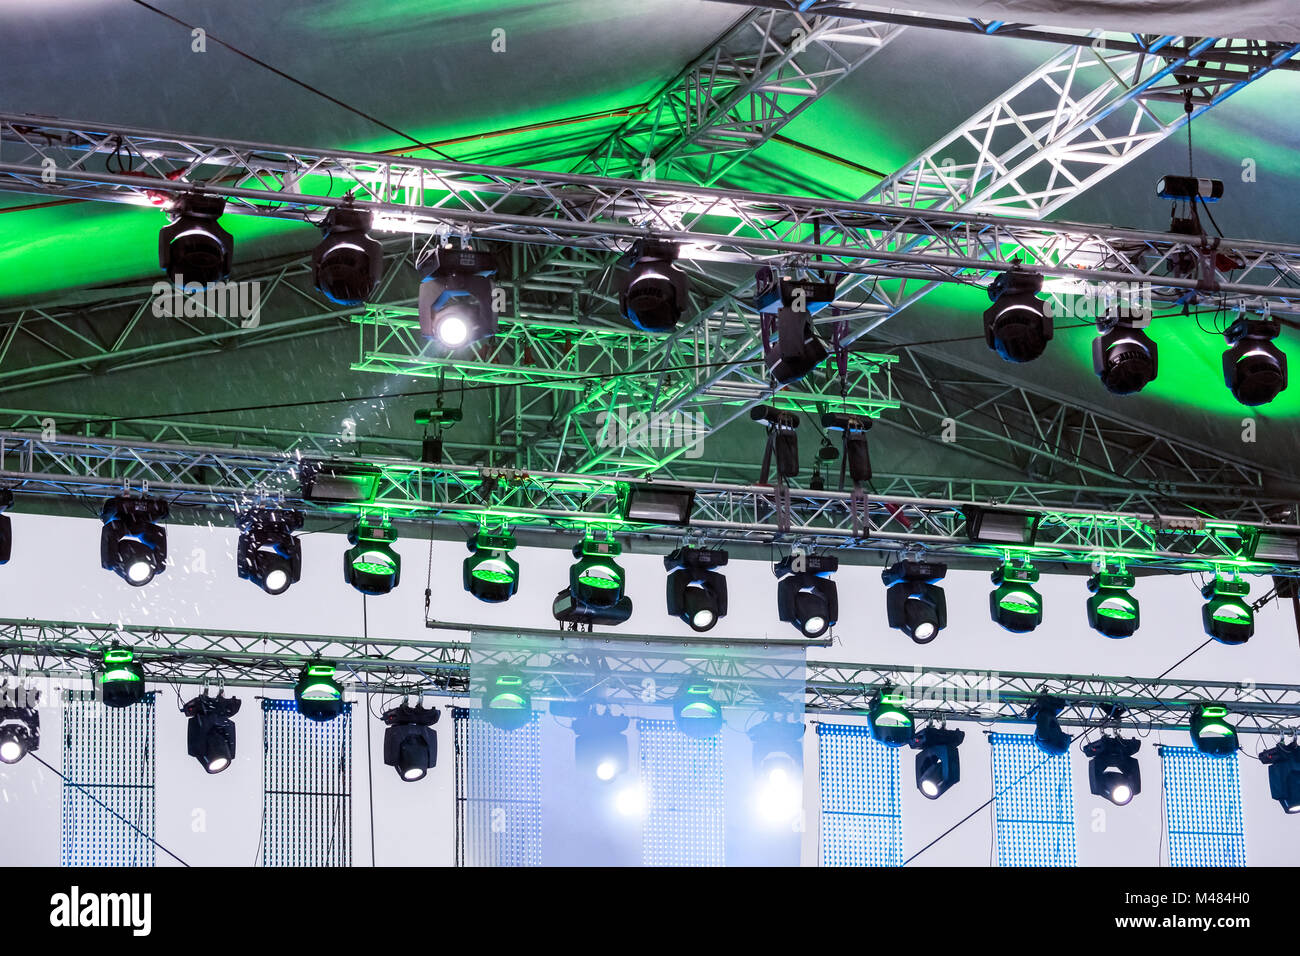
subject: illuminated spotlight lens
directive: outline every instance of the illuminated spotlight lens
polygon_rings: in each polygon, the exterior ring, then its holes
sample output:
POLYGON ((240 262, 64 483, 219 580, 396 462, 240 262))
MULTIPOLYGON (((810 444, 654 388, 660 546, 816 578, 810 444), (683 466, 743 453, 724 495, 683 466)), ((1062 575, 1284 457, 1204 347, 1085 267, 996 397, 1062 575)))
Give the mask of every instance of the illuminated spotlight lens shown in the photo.
POLYGON ((210 760, 206 768, 208 773, 213 774, 218 773, 226 769, 229 766, 230 760, 224 757, 218 757, 210 760))
POLYGON ((280 568, 276 568, 269 571, 266 576, 265 588, 269 593, 276 594, 284 592, 289 586, 289 576, 287 572, 280 568))
POLYGON ((512 692, 502 692, 492 697, 488 702, 488 707, 493 710, 506 711, 516 711, 524 709, 528 705, 528 701, 520 695, 512 692))
POLYGON ((356 557, 352 563, 355 570, 361 574, 384 575, 392 574, 396 564, 389 555, 378 551, 366 551, 356 557))
POLYGON ((612 780, 616 774, 618 768, 616 763, 611 760, 600 761, 596 769, 596 775, 599 780, 604 781, 612 780))
POLYGON ((15 763, 25 755, 25 749, 18 741, 7 739, 0 743, 0 761, 9 764, 15 763))
POLYGON ((578 580, 584 586, 602 589, 613 590, 621 587, 621 577, 608 567, 597 565, 593 565, 580 574, 578 580))
POLYGON ((693 628, 697 630, 706 630, 712 627, 716 620, 716 614, 710 609, 703 609, 698 611, 692 616, 691 623, 693 628))
POLYGON ((807 636, 812 637, 820 635, 825 629, 825 620, 822 616, 813 615, 806 620, 803 627, 803 631, 807 636))
POLYGON ((476 566, 472 572, 472 577, 485 582, 495 584, 508 584, 514 580, 514 575, 510 568, 503 561, 496 559, 489 559, 476 566))
POLYGON ((927 603, 916 598, 909 598, 904 607, 906 629, 915 643, 922 644, 931 642, 937 635, 939 631, 935 610, 927 603))
POLYGON ((130 563, 127 574, 129 583, 138 586, 146 584, 154 577, 154 571, 152 566, 149 562, 142 560, 137 560, 130 563))
POLYGON ((1112 597, 1104 600, 1098 605, 1097 612, 1102 616, 1117 620, 1132 620, 1135 616, 1134 608, 1130 600, 1119 597, 1112 597))
POLYGON ((1111 801, 1117 805, 1125 805, 1131 801, 1133 795, 1130 787, 1125 784, 1117 784, 1112 791, 1111 796, 1111 801))
POLYGON ((454 348, 464 344, 469 339, 470 325, 466 318, 458 311, 454 311, 442 317, 437 326, 437 336, 441 343, 445 346, 454 348))

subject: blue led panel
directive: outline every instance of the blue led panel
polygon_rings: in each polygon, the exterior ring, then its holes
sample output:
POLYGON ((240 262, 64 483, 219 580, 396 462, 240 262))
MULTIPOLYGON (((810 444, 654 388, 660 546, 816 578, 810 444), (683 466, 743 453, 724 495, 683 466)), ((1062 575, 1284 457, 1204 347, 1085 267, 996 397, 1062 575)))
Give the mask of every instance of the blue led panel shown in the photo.
POLYGON ((645 815, 642 831, 643 861, 646 866, 723 866, 726 861, 726 837, 724 747, 722 734, 702 739, 687 736, 678 730, 673 720, 639 718, 638 723, 640 776, 645 798, 645 815))
POLYGON ((352 768, 352 703, 345 703, 343 712, 332 720, 317 723, 299 714, 294 700, 263 699, 263 797, 262 862, 264 866, 351 866, 352 851, 352 815, 351 792, 352 768))
POLYGON ((989 735, 992 756, 998 866, 1077 866, 1077 835, 1069 753, 1052 756, 1040 750, 1029 735, 994 733, 989 735))
POLYGON ((484 866, 540 866, 542 861, 541 760, 539 716, 535 711, 528 723, 514 730, 501 730, 470 711, 458 709, 453 712, 457 757, 458 824, 457 845, 457 865, 484 866))
POLYGON ((107 708, 89 692, 68 692, 63 712, 63 761, 61 865, 68 866, 153 866, 155 862, 155 716, 153 693, 127 708, 107 708))
POLYGON ((900 780, 900 759, 898 749, 876 742, 865 725, 837 724, 820 722, 816 725, 818 734, 821 802, 821 866, 901 866, 903 849, 900 780))
POLYGON ((1216 757, 1201 754, 1192 747, 1160 746, 1170 866, 1246 866, 1246 852, 1238 760, 1236 756, 1216 757))

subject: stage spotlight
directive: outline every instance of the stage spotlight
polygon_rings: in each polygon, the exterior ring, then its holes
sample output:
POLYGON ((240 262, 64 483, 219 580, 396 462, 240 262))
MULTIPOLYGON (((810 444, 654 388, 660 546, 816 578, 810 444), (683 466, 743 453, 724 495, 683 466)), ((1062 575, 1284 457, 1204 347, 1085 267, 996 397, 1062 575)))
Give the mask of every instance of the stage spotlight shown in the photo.
POLYGON ((768 436, 760 471, 760 484, 767 484, 774 457, 778 482, 785 482, 799 475, 798 429, 800 422, 799 415, 761 403, 750 410, 751 420, 765 423, 768 436))
POLYGON ((687 736, 694 738, 712 737, 721 730, 723 723, 721 705, 712 698, 713 685, 706 679, 686 676, 674 697, 673 706, 674 721, 677 729, 687 736))
POLYGON ((1115 394, 1125 395, 1138 392, 1158 376, 1158 351, 1156 343, 1138 326, 1134 318, 1117 318, 1111 317, 1098 322, 1100 333, 1093 341, 1093 358, 1094 370, 1108 390, 1115 394))
POLYGON ((1053 334, 1053 322, 1045 303, 1038 298, 1043 282, 1043 276, 1016 267, 1011 271, 999 274, 987 291, 993 304, 984 314, 984 328, 987 345, 1007 361, 1022 363, 1034 360, 1041 356, 1053 334))
POLYGON ((1032 739, 1039 749, 1048 755, 1057 756, 1067 753, 1074 738, 1063 730, 1059 721, 1059 715, 1065 706, 1065 702, 1056 697, 1044 696, 1038 698, 1027 708, 1026 718, 1035 722, 1035 729, 1032 739))
POLYGON ((189 718, 187 730, 187 754, 196 759, 208 774, 216 774, 226 769, 236 756, 236 726, 231 718, 240 711, 241 701, 237 698, 227 698, 220 692, 214 697, 205 693, 195 697, 183 705, 183 713, 189 718))
POLYGON ((226 200, 220 197, 191 193, 177 196, 170 214, 171 221, 159 233, 159 264, 177 287, 223 282, 230 277, 234 238, 217 223, 225 208, 226 200))
POLYGON ((1031 548, 1035 543, 1039 524, 1041 520, 1041 514, 1011 509, 985 507, 971 504, 962 506, 962 512, 968 539, 973 542, 1004 545, 1021 545, 1031 548))
POLYGON ((768 718, 753 727, 749 732, 753 750, 753 764, 757 787, 757 805, 760 815, 770 822, 782 822, 790 819, 797 814, 802 803, 802 742, 804 726, 801 721, 789 720, 785 721, 768 718))
POLYGON ((1141 790, 1140 766, 1134 756, 1141 746, 1140 740, 1105 736, 1085 746, 1084 753, 1090 758, 1089 769, 1089 782, 1091 794, 1103 797, 1118 806, 1127 805, 1141 790))
POLYGON ((519 565, 510 555, 516 544, 514 536, 507 531, 491 532, 480 530, 466 542, 471 554, 463 563, 463 588, 480 600, 489 603, 498 603, 506 601, 516 593, 519 580, 519 565))
POLYGON ((1190 722, 1190 734, 1194 747, 1198 752, 1211 756, 1230 756, 1240 748, 1236 729, 1226 721, 1227 710, 1223 705, 1198 705, 1193 709, 1190 722))
POLYGON ((167 551, 166 529, 157 523, 168 518, 169 510, 167 502, 153 498, 134 498, 119 496, 105 502, 101 514, 103 525, 100 550, 102 568, 117 572, 129 585, 142 587, 165 570, 167 551))
POLYGON ((936 562, 903 560, 883 570, 882 579, 887 587, 887 618, 889 627, 901 630, 919 644, 930 643, 947 624, 946 599, 943 588, 934 583, 944 578, 948 566, 936 562))
POLYGON ((346 582, 365 595, 384 595, 394 589, 400 582, 401 559, 392 546, 398 535, 388 518, 379 519, 362 515, 348 537, 352 547, 345 552, 343 559, 344 577, 346 582))
POLYGON ((238 540, 237 555, 237 573, 240 578, 252 581, 269 594, 278 596, 300 580, 302 563, 301 542, 294 534, 303 528, 303 515, 299 511, 272 509, 253 509, 240 516, 238 523, 241 533, 238 540))
POLYGON ((678 249, 675 243, 650 240, 638 240, 629 254, 633 262, 624 280, 619 297, 620 312, 632 324, 643 331, 660 333, 672 331, 677 325, 688 302, 688 281, 686 276, 676 265, 678 249))
POLYGON ((318 722, 331 720, 343 711, 343 686, 335 679, 335 666, 318 661, 311 661, 301 670, 294 692, 298 712, 308 719, 318 722))
POLYGON ((506 670, 490 672, 484 682, 482 698, 481 717, 497 728, 503 730, 513 730, 522 727, 532 719, 532 701, 522 673, 506 670))
POLYGON ((461 348, 496 334, 499 323, 494 300, 496 296, 490 277, 497 272, 496 258, 489 253, 464 248, 445 246, 436 248, 417 266, 421 276, 418 301, 419 322, 423 336, 436 339, 446 349, 461 348))
POLYGON ((612 781, 627 771, 629 747, 625 733, 629 723, 629 717, 606 714, 587 714, 574 719, 572 726, 575 733, 575 767, 580 774, 604 783, 612 781))
POLYGON ((39 692, 22 686, 12 686, 6 685, 0 698, 0 763, 15 764, 28 753, 39 749, 40 737, 39 704, 39 692))
POLYGON ((810 555, 797 549, 774 567, 774 572, 779 580, 777 591, 779 619, 794 626, 806 638, 818 638, 838 622, 838 593, 836 583, 827 576, 838 569, 838 557, 834 555, 810 555))
POLYGON ((1129 592, 1135 583, 1135 576, 1126 570, 1113 571, 1102 570, 1092 575, 1087 582, 1088 589, 1093 592, 1087 603, 1087 615, 1089 626, 1108 637, 1116 639, 1129 637, 1140 627, 1140 602, 1129 592))
POLYGON ((613 560, 621 551, 621 546, 612 538, 587 536, 581 544, 574 546, 573 553, 578 560, 570 568, 570 586, 559 593, 553 603, 553 614, 557 621, 566 623, 615 625, 625 622, 632 612, 632 601, 624 594, 625 576, 623 569, 613 560))
POLYGON ((382 277, 382 245, 367 234, 372 224, 372 213, 346 205, 329 210, 322 224, 324 238, 312 253, 313 280, 316 288, 332 301, 345 306, 360 305, 371 296, 382 277))
POLYGON ((960 780, 959 746, 964 740, 964 731, 930 726, 923 729, 912 738, 909 745, 918 751, 915 763, 916 786, 923 796, 932 800, 937 799, 960 780))
POLYGON ((840 484, 842 489, 845 470, 855 487, 872 479, 872 472, 867 434, 873 423, 869 417, 839 413, 824 413, 821 417, 821 424, 828 438, 832 432, 840 431, 843 453, 841 460, 841 477, 840 484))
POLYGON ((1287 386, 1287 357, 1272 341, 1280 335, 1280 323, 1275 319, 1250 319, 1243 317, 1232 323, 1224 334, 1228 347, 1223 356, 1223 369, 1226 384, 1239 402, 1247 406, 1259 406, 1273 401, 1287 386))
POLYGON ((414 708, 405 702, 384 712, 381 717, 386 726, 383 747, 384 765, 394 767, 400 779, 406 782, 421 780, 437 763, 437 734, 432 728, 441 715, 436 707, 424 708, 420 700, 414 708))
POLYGON ((145 696, 144 675, 142 667, 135 659, 132 650, 119 647, 110 647, 103 650, 100 668, 94 673, 94 681, 97 693, 106 707, 123 708, 142 701, 145 696))
POLYGON ((375 465, 305 459, 299 466, 299 479, 302 495, 307 500, 329 504, 363 504, 375 500, 383 470, 375 465))
POLYGON ((1217 575, 1200 590, 1206 601, 1202 608, 1202 619, 1205 633, 1221 643, 1232 645, 1244 644, 1254 634, 1254 609, 1244 598, 1249 594, 1250 584, 1234 575, 1228 577, 1217 575))
POLYGON ((681 619, 697 632, 704 632, 712 629, 719 619, 727 614, 728 595, 726 577, 712 569, 727 565, 728 554, 725 550, 684 547, 674 550, 664 558, 665 569, 669 572, 666 584, 667 613, 681 619))
POLYGON ((631 483, 621 485, 619 489, 619 504, 620 514, 625 521, 636 523, 685 526, 690 524, 695 495, 695 488, 631 483))
POLYGON ((811 315, 834 300, 836 286, 832 283, 780 279, 767 287, 761 286, 757 302, 762 330, 765 363, 771 377, 780 384, 786 384, 803 378, 825 361, 829 353, 826 345, 817 334, 811 315))
POLYGON ((1300 744, 1293 740, 1288 744, 1281 741, 1274 747, 1264 751, 1259 755, 1259 760, 1267 766, 1271 797, 1279 802, 1285 812, 1289 814, 1300 814, 1300 744))
POLYGON ((913 739, 914 723, 912 716, 903 706, 905 699, 903 695, 884 693, 877 696, 872 702, 868 711, 868 724, 871 735, 876 741, 886 745, 901 747, 913 739))
POLYGON ((0 488, 0 565, 7 564, 11 557, 12 549, 12 531, 11 520, 5 512, 14 504, 14 498, 12 490, 7 488, 0 488))
POLYGON ((996 587, 990 594, 989 604, 992 619, 1002 627, 1014 633, 1026 633, 1032 631, 1042 622, 1043 614, 1042 598, 1032 585, 1039 580, 1039 571, 1026 562, 1019 565, 1005 562, 992 572, 991 581, 996 587))

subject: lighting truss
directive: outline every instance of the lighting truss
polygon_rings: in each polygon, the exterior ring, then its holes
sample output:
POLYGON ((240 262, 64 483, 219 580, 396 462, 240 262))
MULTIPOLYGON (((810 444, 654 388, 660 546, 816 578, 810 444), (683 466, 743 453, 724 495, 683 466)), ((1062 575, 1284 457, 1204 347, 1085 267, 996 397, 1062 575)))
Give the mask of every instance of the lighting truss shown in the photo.
MULTIPOLYGON (((627 525, 620 514, 620 494, 634 479, 500 468, 460 467, 389 458, 355 459, 335 455, 334 461, 374 467, 380 475, 373 500, 346 505, 300 499, 300 455, 277 451, 163 444, 0 431, 0 480, 21 485, 21 493, 39 497, 110 496, 125 487, 183 496, 186 504, 234 509, 241 502, 273 496, 284 506, 335 518, 341 512, 385 513, 404 520, 506 524, 570 536, 589 528, 677 539, 681 528, 627 525)), ((995 562, 1003 558, 1003 547, 968 540, 963 510, 972 504, 993 508, 995 503, 788 489, 789 509, 781 507, 773 487, 703 482, 655 484, 696 492, 691 529, 709 541, 769 544, 779 538, 815 547, 883 551, 918 544, 934 555, 965 555, 995 562)), ((1040 519, 1034 547, 1020 550, 1031 560, 1089 564, 1101 553, 1136 567, 1207 571, 1230 566, 1244 573, 1300 574, 1300 561, 1251 559, 1254 538, 1260 533, 1300 534, 1300 526, 1212 520, 1203 517, 1028 507, 1040 519)))
POLYGON ((533 700, 573 700, 599 680, 609 702, 645 703, 644 694, 652 687, 658 703, 670 704, 689 661, 691 680, 708 680, 721 706, 761 707, 776 686, 803 679, 807 714, 864 714, 882 690, 898 697, 917 722, 962 721, 1024 723, 1027 706, 1046 693, 1066 702, 1059 719, 1064 726, 1095 726, 1111 704, 1120 704, 1132 727, 1187 730, 1192 709, 1208 702, 1226 707, 1241 733, 1276 733, 1300 721, 1300 686, 935 668, 919 670, 897 666, 780 659, 734 652, 745 643, 731 641, 733 653, 724 658, 699 652, 700 639, 601 633, 600 672, 593 670, 589 650, 541 650, 531 643, 528 666, 519 666, 519 652, 499 643, 500 634, 551 639, 556 634, 430 622, 436 628, 470 632, 470 641, 420 641, 298 634, 123 626, 92 623, 0 620, 0 668, 32 680, 84 680, 99 649, 115 639, 132 649, 152 680, 201 685, 220 672, 226 685, 292 689, 303 665, 317 653, 337 667, 338 679, 355 692, 467 696, 474 635, 483 635, 473 655, 474 667, 508 666, 528 680, 533 700), (666 647, 647 649, 646 640, 663 641, 666 647))

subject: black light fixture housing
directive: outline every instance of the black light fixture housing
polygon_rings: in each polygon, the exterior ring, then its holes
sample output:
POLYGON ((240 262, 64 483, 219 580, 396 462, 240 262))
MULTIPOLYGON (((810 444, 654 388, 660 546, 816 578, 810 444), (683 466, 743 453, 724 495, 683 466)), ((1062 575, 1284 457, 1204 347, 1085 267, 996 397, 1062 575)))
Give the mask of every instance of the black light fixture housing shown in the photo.
POLYGON ((914 719, 904 706, 905 696, 885 692, 876 695, 868 709, 868 725, 871 736, 878 742, 891 746, 900 747, 910 743, 914 734, 914 719))
POLYGON ((145 696, 145 680, 142 665, 135 660, 133 652, 129 649, 114 645, 103 649, 99 668, 93 673, 96 692, 105 706, 116 708, 124 708, 143 701, 145 696))
POLYGON ((1193 708, 1190 721, 1190 735, 1195 749, 1205 755, 1219 757, 1230 756, 1236 753, 1239 748, 1238 734, 1234 726, 1227 722, 1226 717, 1228 712, 1225 706, 1214 704, 1200 704, 1193 708))
POLYGON ((751 741, 754 772, 764 783, 795 781, 799 776, 802 766, 802 752, 804 728, 802 721, 792 720, 779 720, 768 717, 752 727, 748 732, 751 741))
POLYGON ((500 603, 506 601, 517 592, 519 580, 519 564, 509 555, 516 545, 515 537, 506 530, 492 531, 480 530, 466 542, 472 554, 464 560, 462 571, 464 589, 481 601, 488 603, 500 603))
POLYGON ((632 614, 632 602, 625 594, 625 572, 614 559, 621 553, 621 546, 611 537, 598 537, 589 535, 572 550, 577 561, 570 567, 569 587, 559 592, 553 603, 553 615, 559 622, 580 625, 616 625, 625 622, 632 614))
POLYGON ((0 694, 0 762, 14 765, 28 753, 40 748, 39 692, 23 685, 15 686, 6 684, 0 694))
POLYGON ((12 529, 11 520, 5 512, 14 505, 13 491, 8 488, 0 488, 0 565, 7 564, 11 558, 12 548, 12 529))
POLYGON ((1065 702, 1059 698, 1047 696, 1037 698, 1027 709, 1026 718, 1036 723, 1032 739, 1041 751, 1052 756, 1061 756, 1069 751, 1073 738, 1062 729, 1059 719, 1059 715, 1065 707, 1065 702))
POLYGON ((1008 361, 1018 363, 1029 362, 1041 356, 1053 335, 1053 320, 1044 302, 1038 297, 1043 285, 1043 276, 1018 267, 999 274, 987 291, 993 304, 984 314, 984 329, 987 346, 1008 361))
POLYGON ((441 246, 436 248, 417 266, 421 276, 418 300, 419 320, 422 334, 448 349, 459 349, 494 335, 498 332, 499 320, 494 305, 494 290, 491 278, 499 269, 493 254, 457 246, 441 246))
POLYGON ((167 546, 166 529, 158 523, 168 518, 169 508, 164 500, 148 497, 136 498, 121 496, 106 500, 101 512, 103 524, 100 549, 102 567, 118 574, 130 585, 138 588, 147 584, 166 568, 167 546))
POLYGON ((367 235, 374 219, 369 211, 355 208, 349 204, 329 210, 321 226, 325 237, 312 253, 313 280, 316 288, 332 301, 345 306, 360 305, 370 298, 382 278, 383 260, 381 243, 367 235))
POLYGON ((294 691, 297 708, 302 716, 316 722, 326 722, 338 716, 344 710, 343 687, 336 679, 334 666, 314 658, 306 664, 301 671, 294 691))
POLYGON ((965 521, 965 528, 968 539, 973 542, 1006 545, 1019 545, 1030 547, 1034 546, 1042 514, 1006 508, 995 508, 972 504, 962 506, 961 510, 965 521))
POLYGON ((1205 584, 1200 593, 1207 601, 1202 607, 1202 619, 1205 633, 1221 643, 1235 646, 1246 643, 1254 634, 1255 626, 1254 609, 1246 599, 1251 588, 1248 582, 1234 575, 1227 576, 1216 574, 1214 579, 1205 584))
POLYGON ((1043 604, 1041 595, 1032 586, 1039 580, 1040 572, 1027 562, 1017 564, 1005 561, 991 573, 991 580, 996 588, 989 595, 990 614, 994 622, 1014 633, 1027 633, 1032 631, 1043 621, 1043 604))
POLYGON ((1135 738, 1128 739, 1117 736, 1104 736, 1084 746, 1084 754, 1089 757, 1089 784, 1091 793, 1103 797, 1118 806, 1126 805, 1141 792, 1141 780, 1140 767, 1135 757, 1141 745, 1141 741, 1135 738))
POLYGON ((301 579, 302 559, 301 541, 295 534, 303 528, 303 515, 300 511, 276 509, 253 509, 241 515, 238 521, 240 532, 237 549, 237 574, 242 579, 252 581, 270 595, 282 594, 301 579))
POLYGON ((424 708, 420 700, 413 708, 407 701, 382 713, 381 719, 386 726, 383 748, 384 765, 394 767, 401 781, 412 782, 422 779, 437 763, 437 734, 432 728, 441 715, 437 707, 424 708))
POLYGON ((601 783, 609 783, 627 771, 629 760, 629 743, 625 734, 630 722, 628 717, 620 715, 588 713, 574 719, 572 725, 575 735, 575 765, 579 774, 588 779, 594 779, 601 783))
POLYGON ((666 601, 668 615, 679 618, 697 632, 710 631, 721 617, 727 615, 728 605, 727 582, 725 576, 713 569, 727 565, 728 552, 724 550, 683 547, 674 550, 664 557, 664 566, 668 573, 666 584, 666 601))
POLYGON ((324 461, 308 459, 299 464, 299 479, 302 495, 306 500, 334 504, 358 504, 372 501, 376 496, 382 471, 378 466, 348 462, 324 461))
POLYGON ((761 468, 760 484, 767 483, 774 457, 778 479, 783 482, 798 476, 800 468, 797 430, 801 421, 797 414, 761 403, 750 410, 751 420, 765 424, 768 437, 761 468))
POLYGON ((869 417, 836 412, 822 414, 821 423, 828 437, 835 432, 840 433, 843 452, 841 460, 841 488, 845 471, 855 486, 872 479, 872 471, 867 433, 874 424, 869 417))
POLYGON ((390 593, 400 582, 401 558, 392 546, 397 538, 397 532, 388 519, 362 515, 347 537, 352 547, 343 554, 344 579, 347 583, 365 595, 375 596, 390 593))
POLYGON ((806 638, 818 638, 838 622, 838 593, 836 583, 827 576, 838 570, 838 557, 834 555, 815 555, 793 552, 775 566, 773 571, 779 580, 777 591, 779 620, 793 625, 806 638))
POLYGON ((187 730, 187 754, 196 759, 208 774, 215 774, 226 770, 236 757, 236 726, 231 718, 240 711, 241 701, 236 697, 227 698, 220 692, 215 697, 205 693, 198 695, 183 705, 183 713, 189 718, 187 730))
POLYGON ((910 742, 910 746, 918 751, 915 762, 916 787, 927 799, 936 800, 960 780, 959 746, 964 741, 965 733, 959 729, 950 730, 940 727, 928 726, 915 735, 910 742))
POLYGON ((1101 570, 1089 577, 1087 587, 1092 593, 1087 602, 1086 608, 1089 625, 1100 633, 1112 639, 1128 638, 1140 627, 1140 603, 1129 591, 1135 586, 1135 577, 1130 571, 1122 570, 1101 570))
POLYGON ((1100 334, 1094 338, 1092 347, 1094 370, 1106 388, 1114 394, 1125 395, 1138 392, 1158 376, 1158 349, 1156 344, 1132 317, 1108 317, 1098 321, 1100 334))
POLYGON ((686 526, 690 525, 696 489, 688 487, 645 483, 627 483, 619 486, 619 506, 622 517, 628 522, 644 524, 686 526))
POLYGON ((1244 317, 1233 322, 1224 334, 1229 348, 1223 353, 1223 367, 1225 382, 1235 398, 1244 405, 1253 407, 1271 403, 1287 386, 1288 376, 1287 357, 1273 342, 1280 334, 1281 326, 1276 318, 1255 319, 1244 317))
POLYGON ((233 251, 233 237, 217 223, 225 208, 226 198, 187 192, 176 197, 170 212, 170 222, 159 233, 159 264, 176 286, 204 285, 225 281, 231 274, 233 251))
POLYGON ((766 366, 772 378, 780 384, 787 384, 805 377, 827 359, 830 351, 818 335, 812 320, 812 314, 831 303, 835 296, 835 284, 803 280, 779 279, 766 287, 761 280, 757 304, 763 328, 764 355, 766 366))
POLYGON ((620 313, 640 330, 656 333, 670 332, 676 327, 689 301, 689 285, 687 277, 676 265, 679 250, 675 243, 655 240, 638 240, 629 254, 632 264, 624 278, 619 296, 620 313))
POLYGON ((1258 759, 1268 767, 1268 774, 1271 797, 1279 802, 1285 812, 1289 814, 1300 814, 1300 743, 1293 739, 1290 743, 1280 742, 1274 747, 1261 752, 1258 759))
POLYGON ((939 562, 904 560, 882 570, 882 579, 887 588, 886 597, 888 626, 902 631, 918 644, 926 644, 932 641, 947 624, 946 597, 943 588, 934 583, 946 576, 947 566, 939 562))

